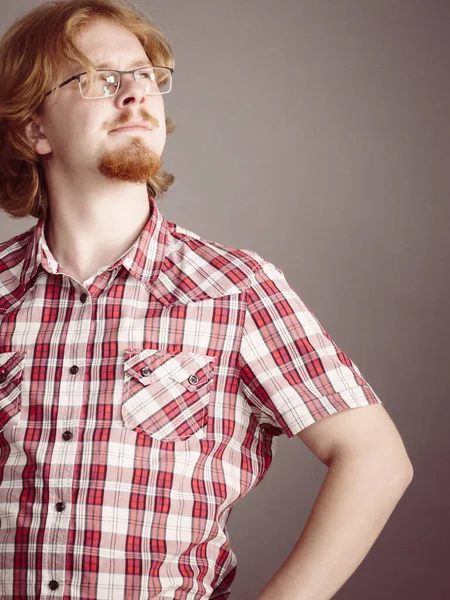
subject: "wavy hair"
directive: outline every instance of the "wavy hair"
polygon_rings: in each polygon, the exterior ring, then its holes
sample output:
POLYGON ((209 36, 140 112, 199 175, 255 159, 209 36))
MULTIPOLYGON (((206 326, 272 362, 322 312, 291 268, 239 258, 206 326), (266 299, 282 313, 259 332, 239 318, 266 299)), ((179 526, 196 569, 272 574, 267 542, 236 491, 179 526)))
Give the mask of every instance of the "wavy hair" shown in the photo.
MULTIPOLYGON (((39 155, 31 148, 25 132, 25 126, 32 114, 41 115, 45 93, 64 79, 64 59, 78 63, 91 75, 95 69, 93 63, 74 45, 74 39, 81 28, 91 22, 93 18, 105 18, 127 29, 136 35, 152 64, 174 68, 174 57, 172 47, 157 25, 140 9, 125 0, 51 0, 33 8, 11 26, 0 40, 0 208, 16 219, 32 216, 38 218, 47 216, 49 205, 48 191, 39 155)), ((172 174, 161 169, 147 181, 147 189, 150 195, 157 199, 164 194, 175 179, 172 174)), ((166 116, 166 133, 170 134, 176 129, 172 117, 166 116)), ((59 87, 52 94, 59 94, 59 87)))

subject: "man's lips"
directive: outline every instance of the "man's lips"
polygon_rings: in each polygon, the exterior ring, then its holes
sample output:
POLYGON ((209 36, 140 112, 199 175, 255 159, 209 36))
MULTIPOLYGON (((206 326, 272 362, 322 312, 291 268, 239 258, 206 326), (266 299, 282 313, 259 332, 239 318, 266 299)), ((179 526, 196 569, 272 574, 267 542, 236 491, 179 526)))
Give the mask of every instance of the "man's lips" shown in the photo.
POLYGON ((152 130, 147 127, 143 126, 132 125, 134 126, 124 126, 113 130, 110 132, 129 131, 135 131, 133 130, 140 131, 150 131, 152 130))

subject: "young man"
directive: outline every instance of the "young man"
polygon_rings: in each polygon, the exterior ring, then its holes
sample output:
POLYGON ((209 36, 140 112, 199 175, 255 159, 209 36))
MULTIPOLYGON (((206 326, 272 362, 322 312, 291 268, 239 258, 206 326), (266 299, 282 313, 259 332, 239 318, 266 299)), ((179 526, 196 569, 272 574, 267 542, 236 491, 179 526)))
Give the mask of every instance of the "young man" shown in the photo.
MULTIPOLYGON (((25 136, 41 167, 47 206, 41 203, 36 226, 0 246, 0 595, 3 600, 40 598, 153 599, 228 599, 236 572, 236 558, 229 545, 226 527, 233 505, 263 479, 271 463, 278 435, 298 436, 329 470, 306 526, 294 550, 260 595, 259 600, 330 599, 363 560, 409 483, 413 473, 400 436, 375 393, 356 366, 332 340, 277 267, 254 252, 231 248, 209 241, 165 219, 147 185, 161 176, 161 156, 167 137, 162 89, 172 79, 157 83, 156 68, 137 35, 109 18, 88 19, 75 37, 77 47, 99 68, 98 79, 75 78, 85 70, 72 61, 64 62, 58 95, 45 94, 41 107, 26 121, 25 136), (113 76, 104 69, 126 71, 140 67, 142 71, 113 76)), ((112 5, 92 1, 64 3, 75 14, 81 5, 112 5)))

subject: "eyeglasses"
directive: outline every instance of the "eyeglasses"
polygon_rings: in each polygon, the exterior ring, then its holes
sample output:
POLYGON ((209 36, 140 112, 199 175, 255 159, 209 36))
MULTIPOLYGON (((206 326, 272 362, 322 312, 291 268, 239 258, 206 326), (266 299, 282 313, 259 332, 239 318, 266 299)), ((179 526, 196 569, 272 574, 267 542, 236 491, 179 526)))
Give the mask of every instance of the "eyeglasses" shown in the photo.
POLYGON ((43 95, 46 96, 54 91, 55 89, 60 88, 76 79, 78 80, 80 93, 83 98, 90 99, 109 97, 116 95, 120 87, 121 80, 121 76, 125 74, 133 74, 134 78, 143 88, 146 95, 155 95, 166 94, 170 92, 172 88, 172 75, 175 70, 169 67, 149 66, 128 71, 112 70, 96 70, 91 77, 86 72, 71 77, 55 88, 43 95))

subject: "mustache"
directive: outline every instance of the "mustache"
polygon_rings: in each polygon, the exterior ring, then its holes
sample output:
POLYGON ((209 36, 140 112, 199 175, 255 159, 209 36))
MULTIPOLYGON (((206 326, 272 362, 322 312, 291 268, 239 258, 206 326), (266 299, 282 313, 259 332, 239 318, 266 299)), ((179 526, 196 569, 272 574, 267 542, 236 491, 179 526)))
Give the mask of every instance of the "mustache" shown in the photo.
POLYGON ((144 110, 140 117, 136 115, 136 117, 130 113, 125 114, 120 116, 116 123, 112 125, 110 129, 114 129, 119 127, 126 126, 130 122, 137 121, 141 121, 146 124, 149 123, 155 127, 159 126, 158 120, 149 113, 144 110))

